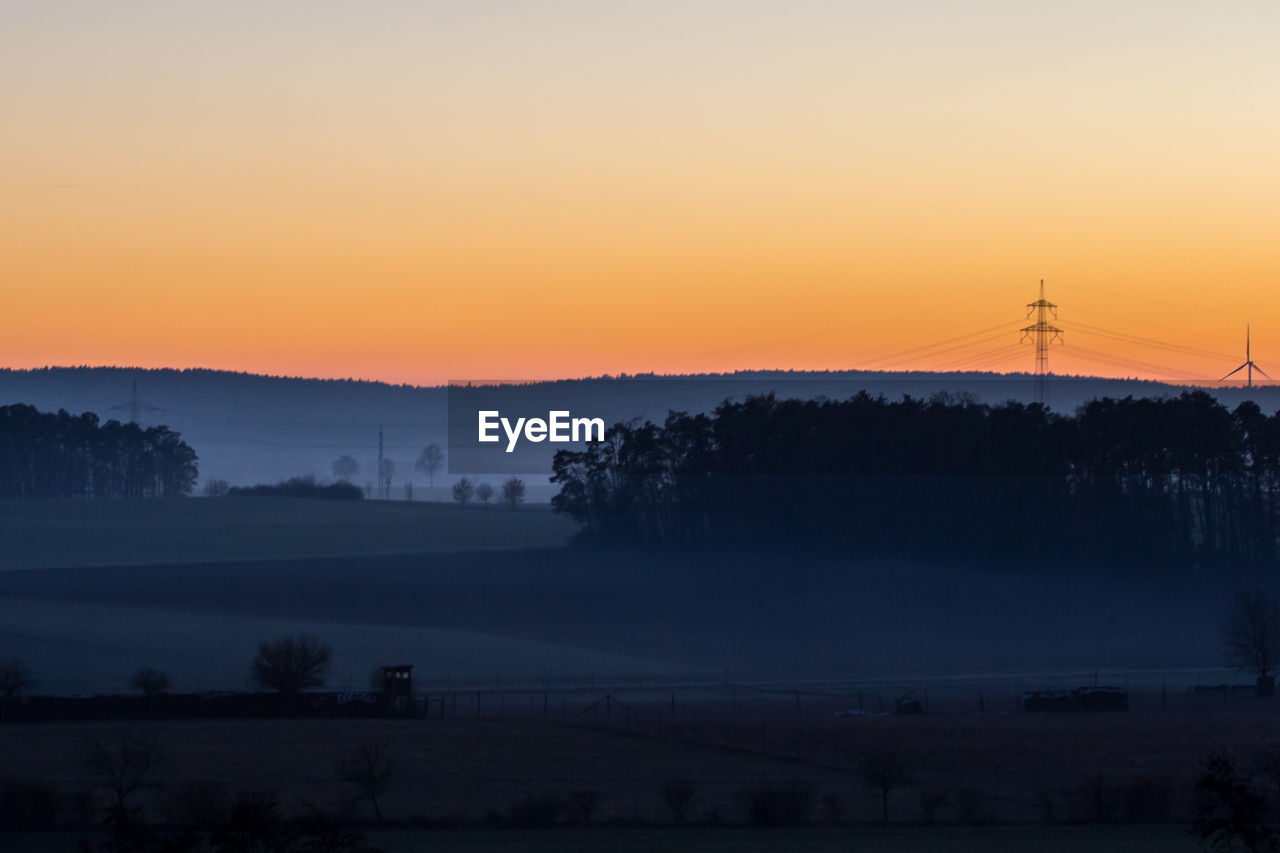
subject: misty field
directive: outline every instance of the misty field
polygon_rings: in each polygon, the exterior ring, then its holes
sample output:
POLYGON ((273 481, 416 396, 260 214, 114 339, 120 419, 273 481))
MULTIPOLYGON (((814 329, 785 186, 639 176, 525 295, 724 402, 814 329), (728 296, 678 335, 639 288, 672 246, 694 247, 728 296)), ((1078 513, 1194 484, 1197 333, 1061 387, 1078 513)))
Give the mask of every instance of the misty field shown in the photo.
POLYGON ((236 560, 562 546, 574 532, 571 522, 554 514, 547 505, 526 505, 514 511, 498 506, 461 507, 451 504, 396 501, 332 501, 285 498, 226 497, 167 500, 0 500, 0 571, 10 569, 231 561, 236 560))
MULTIPOLYGON (((1234 587, 1212 577, 1148 575, 1089 565, 1067 574, 996 564, 927 564, 841 554, 662 552, 563 547, 571 528, 543 507, 507 509, 245 498, 145 502, 34 502, 1 506, 0 523, 15 542, 0 578, 0 657, 25 660, 44 694, 128 693, 129 676, 141 666, 159 667, 181 691, 252 690, 248 665, 260 640, 296 633, 316 634, 335 649, 327 689, 365 691, 375 665, 412 663, 417 692, 428 699, 427 720, 296 719, 25 723, 0 725, 0 777, 52 781, 66 797, 63 825, 91 826, 84 793, 97 786, 82 757, 89 737, 154 737, 167 761, 141 799, 151 817, 165 818, 166 798, 192 780, 212 780, 232 791, 271 788, 294 813, 314 809, 361 822, 389 852, 549 850, 1190 850, 1191 791, 1200 761, 1213 748, 1249 757, 1280 749, 1279 704, 1237 694, 1188 691, 1190 686, 1248 679, 1221 669, 1220 618, 1234 587), (356 744, 388 743, 400 763, 381 827, 334 775, 335 761, 356 744), (1015 711, 1022 690, 1080 686, 1100 676, 1132 691, 1130 713, 1038 715, 1015 711), (524 798, 548 796, 563 803, 586 793, 595 803, 589 827, 515 827, 508 817, 524 798), (804 826, 749 829, 751 797, 801 791, 807 804, 804 826), (879 826, 883 804, 858 769, 863 755, 899 755, 908 773, 889 797, 890 826, 879 826), (687 826, 675 828, 661 789, 674 779, 696 788, 687 826), (894 701, 906 695, 924 701, 928 714, 893 716, 894 701)), ((70 849, 78 835, 63 833, 0 839, 7 849, 70 849)))
MULTIPOLYGON (((1171 689, 1224 681, 1218 623, 1234 588, 1202 577, 1157 579, 1109 572, 1105 566, 1071 575, 1027 572, 1015 566, 927 565, 898 561, 784 554, 705 552, 651 554, 617 550, 523 548, 201 562, 199 536, 191 534, 174 562, 0 572, 0 645, 30 664, 43 691, 116 692, 141 665, 169 670, 179 690, 244 689, 250 657, 258 641, 297 631, 317 634, 335 648, 331 686, 363 688, 374 665, 413 663, 417 685, 592 682, 842 680, 947 679, 974 684, 986 678, 1006 678, 1005 691, 1079 685, 1089 672, 1129 672, 1150 687, 1168 672, 1171 689), (1064 683, 1041 677, 1052 672, 1078 680, 1064 683)), ((536 513, 430 507, 425 518, 535 520, 536 513)), ((369 512, 396 514, 401 508, 371 506, 369 512)), ((329 505, 310 501, 321 520, 329 505)), ((976 708, 978 686, 968 696, 976 708)))

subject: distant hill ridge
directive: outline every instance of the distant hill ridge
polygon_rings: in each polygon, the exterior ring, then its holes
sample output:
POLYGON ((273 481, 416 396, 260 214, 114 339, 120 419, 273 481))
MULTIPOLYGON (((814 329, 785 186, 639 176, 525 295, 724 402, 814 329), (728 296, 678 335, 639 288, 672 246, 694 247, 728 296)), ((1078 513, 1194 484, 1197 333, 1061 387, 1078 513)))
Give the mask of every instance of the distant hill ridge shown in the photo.
MULTIPOLYGON (((442 386, 396 385, 372 380, 287 377, 205 369, 156 369, 125 367, 47 367, 26 370, 0 369, 0 404, 28 403, 42 410, 94 411, 104 419, 128 420, 133 381, 137 381, 142 424, 164 424, 178 430, 199 455, 201 482, 214 477, 242 486, 302 475, 331 479, 331 461, 346 453, 356 458, 362 471, 354 480, 359 486, 373 480, 379 425, 383 428, 385 454, 396 465, 392 498, 403 498, 402 483, 412 480, 416 499, 447 499, 448 475, 437 475, 434 492, 427 492, 425 476, 413 470, 412 463, 426 443, 446 444, 446 389, 442 386)), ((967 394, 985 403, 1032 400, 1033 384, 1030 374, 757 370, 730 373, 679 375, 641 374, 538 381, 564 394, 565 406, 617 421, 634 417, 663 418, 668 410, 707 411, 727 398, 772 391, 779 396, 844 398, 863 390, 888 397, 928 397, 940 392, 967 394)), ((1050 406, 1066 412, 1097 396, 1175 396, 1190 387, 1147 380, 1055 376, 1048 382, 1050 406)), ((1280 387, 1205 388, 1230 408, 1251 398, 1268 414, 1280 407, 1280 387)), ((545 500, 554 490, 531 483, 530 500, 545 500)))

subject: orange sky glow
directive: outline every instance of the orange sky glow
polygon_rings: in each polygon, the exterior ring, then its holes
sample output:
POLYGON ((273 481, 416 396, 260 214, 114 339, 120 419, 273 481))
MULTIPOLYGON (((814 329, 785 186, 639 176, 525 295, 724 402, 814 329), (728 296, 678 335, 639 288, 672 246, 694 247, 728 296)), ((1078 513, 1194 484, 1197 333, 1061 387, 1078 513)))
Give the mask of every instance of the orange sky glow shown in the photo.
POLYGON ((1043 277, 1066 339, 1050 358, 1054 372, 1212 381, 1243 361, 1246 324, 1251 324, 1254 360, 1280 378, 1280 80, 1273 55, 1280 10, 1274 3, 750 3, 730 2, 316 3, 6 3, 0 11, 0 367, 120 363, 428 383, 484 376, 543 377, 752 369, 1031 369, 1032 353, 1017 331, 1043 277))

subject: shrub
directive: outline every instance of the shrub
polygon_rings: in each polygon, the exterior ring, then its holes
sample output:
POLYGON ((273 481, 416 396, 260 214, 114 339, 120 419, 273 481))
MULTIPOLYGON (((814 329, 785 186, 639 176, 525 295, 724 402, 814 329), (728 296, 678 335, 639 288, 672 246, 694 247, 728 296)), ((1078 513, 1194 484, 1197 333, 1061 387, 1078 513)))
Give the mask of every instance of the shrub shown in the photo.
POLYGON ((669 779, 662 784, 661 793, 664 802, 672 814, 672 823, 679 824, 684 822, 692 806, 696 792, 696 788, 693 782, 686 778, 669 779))
POLYGON ((365 497, 360 488, 348 482, 321 484, 310 476, 292 478, 273 484, 260 484, 244 487, 231 487, 227 493, 233 496, 282 497, 314 498, 338 500, 359 500, 365 497))
POLYGON ((1090 776, 1074 790, 1073 815, 1075 819, 1083 822, 1104 823, 1115 819, 1120 811, 1122 796, 1121 787, 1114 778, 1102 773, 1097 773, 1090 776))
POLYGON ((1276 850, 1276 834, 1266 822, 1265 797, 1254 788, 1250 779, 1239 772, 1233 759, 1226 754, 1210 754, 1202 763, 1200 776, 1195 787, 1199 815, 1191 832, 1201 840, 1203 846, 1215 850, 1233 850, 1242 848, 1248 851, 1276 850))
POLYGON ((48 830, 56 824, 60 808, 60 795, 58 787, 50 782, 35 779, 22 781, 7 779, 0 782, 0 827, 9 830, 48 830))
POLYGON ((944 789, 927 789, 920 792, 919 796, 922 816, 925 822, 931 823, 936 820, 939 812, 946 803, 950 796, 950 792, 944 789))
POLYGON ((167 793, 162 802, 165 819, 172 826, 186 830, 212 829, 225 823, 229 818, 232 802, 228 787, 220 782, 204 779, 193 779, 181 783, 167 793))
POLYGON ((228 495, 230 487, 228 481, 221 479, 211 479, 207 480, 202 490, 204 496, 209 497, 216 497, 228 495))
POLYGON ((972 788, 964 788, 955 792, 955 799, 957 818, 962 822, 974 824, 985 824, 993 822, 994 818, 989 809, 986 794, 980 790, 972 788))
POLYGON ((798 826, 805 822, 812 806, 813 792, 809 786, 794 782, 787 785, 745 790, 738 795, 740 800, 744 804, 748 819, 754 826, 767 827, 798 826))
POLYGON ((332 648, 312 635, 283 636, 275 641, 261 643, 256 656, 251 665, 251 674, 255 682, 265 688, 273 689, 287 696, 296 695, 305 688, 323 686, 332 658, 332 648))
POLYGON ((34 688, 36 683, 31 670, 23 661, 15 658, 0 664, 0 697, 7 699, 13 699, 34 688))
POLYGON ((600 796, 599 792, 594 790, 578 790, 570 793, 565 806, 566 815, 569 822, 586 826, 590 824, 599 804, 600 796))
POLYGON ((1130 781, 1125 797, 1125 813, 1128 820, 1134 822, 1168 822, 1172 811, 1173 791, 1171 782, 1165 777, 1149 775, 1136 776, 1130 781))
POLYGON ((173 685, 167 673, 152 667, 145 667, 136 671, 130 680, 130 686, 134 689, 140 691, 146 696, 151 697, 165 694, 173 685))
POLYGON ((505 822, 510 826, 521 828, 545 828, 555 826, 565 812, 566 806, 563 800, 554 794, 544 793, 537 795, 527 795, 508 808, 505 822))

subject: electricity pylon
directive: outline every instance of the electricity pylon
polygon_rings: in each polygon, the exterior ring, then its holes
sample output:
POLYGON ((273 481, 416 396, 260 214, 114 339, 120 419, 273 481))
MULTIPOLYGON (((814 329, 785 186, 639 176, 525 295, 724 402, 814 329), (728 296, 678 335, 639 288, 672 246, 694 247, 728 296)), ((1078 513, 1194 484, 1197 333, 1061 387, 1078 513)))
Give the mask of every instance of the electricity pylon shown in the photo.
POLYGON ((138 395, 137 378, 132 380, 132 394, 129 401, 109 408, 106 412, 127 410, 129 414, 129 422, 136 425, 140 423, 141 416, 144 411, 148 414, 163 411, 158 407, 147 404, 141 401, 138 395))
POLYGON ((1040 299, 1027 305, 1027 318, 1031 318, 1034 312, 1036 316, 1036 323, 1021 329, 1021 341, 1033 340, 1035 347, 1035 402, 1044 404, 1045 400, 1045 385, 1048 372, 1048 349, 1053 343, 1062 341, 1062 330, 1049 322, 1051 314, 1053 321, 1057 319, 1057 305, 1046 300, 1044 293, 1044 280, 1040 280, 1040 299))

